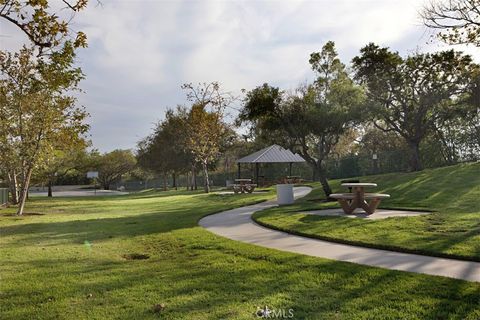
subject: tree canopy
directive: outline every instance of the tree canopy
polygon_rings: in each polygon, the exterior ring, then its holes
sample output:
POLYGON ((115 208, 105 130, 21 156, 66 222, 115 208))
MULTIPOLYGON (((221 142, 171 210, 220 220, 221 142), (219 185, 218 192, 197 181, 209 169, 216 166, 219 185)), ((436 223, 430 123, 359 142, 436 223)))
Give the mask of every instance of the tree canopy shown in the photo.
POLYGON ((8 167, 10 183, 18 183, 20 190, 20 204, 18 214, 22 213, 32 173, 38 164, 38 161, 53 149, 79 140, 88 131, 88 125, 84 123, 87 113, 83 107, 76 106, 76 99, 70 92, 77 90, 79 81, 84 77, 80 69, 74 67, 74 53, 68 45, 61 50, 51 53, 47 60, 34 58, 32 49, 24 48, 18 53, 12 53, 0 51, 0 94, 3 102, 0 111, 1 148, 7 152, 9 158, 8 167))
MULTIPOLYGON (((18 213, 20 216, 23 212, 33 171, 39 168, 40 161, 54 154, 53 150, 70 147, 83 138, 89 127, 84 121, 88 114, 84 108, 76 105, 77 100, 74 93, 79 91, 79 83, 84 77, 83 73, 75 64, 75 48, 86 46, 86 38, 84 33, 80 31, 73 33, 70 26, 71 18, 61 18, 48 0, 33 1, 13 0, 2 0, 0 4, 0 18, 16 26, 27 35, 28 40, 17 53, 0 50, 0 149, 6 153, 2 157, 2 171, 7 178, 14 203, 19 202, 18 213)), ((65 0, 60 2, 72 12, 77 12, 85 8, 88 0, 81 0, 71 3, 65 0)))
POLYGON ((74 48, 82 47, 86 47, 86 35, 81 31, 73 32, 69 26, 69 24, 74 14, 85 9, 89 1, 87 0, 38 0, 34 1, 30 0, 0 0, 0 17, 19 28, 28 38, 32 44, 37 50, 37 55, 54 50, 59 46, 63 46, 66 42, 70 42, 74 48), (69 11, 71 13, 61 17, 59 12, 69 11), (57 6, 61 6, 62 10, 54 10, 57 6))
POLYGON ((314 170, 316 176, 321 182, 327 196, 332 192, 328 183, 324 166, 324 161, 332 151, 342 135, 359 121, 363 97, 361 88, 356 85, 349 76, 345 66, 339 59, 333 42, 329 41, 323 47, 321 51, 312 53, 309 62, 316 75, 315 83, 299 87, 294 93, 288 94, 284 91, 266 84, 256 88, 246 94, 243 107, 239 116, 239 122, 249 122, 255 129, 257 135, 270 137, 272 141, 280 144, 300 154, 314 170))
POLYGON ((99 173, 98 180, 102 186, 105 190, 109 190, 112 184, 119 181, 125 175, 131 172, 135 168, 136 164, 136 158, 130 150, 122 150, 119 149, 106 153, 98 157, 96 167, 99 173))
POLYGON ((420 144, 427 135, 431 131, 443 121, 452 117, 461 109, 465 107, 465 102, 476 80, 471 78, 479 67, 472 62, 471 57, 452 50, 432 53, 419 53, 403 58, 398 53, 371 43, 360 50, 360 55, 353 59, 353 66, 357 80, 365 86, 368 99, 370 115, 373 122, 378 128, 384 131, 394 131, 404 138, 411 150, 411 169, 415 171, 422 169, 420 154, 420 144))

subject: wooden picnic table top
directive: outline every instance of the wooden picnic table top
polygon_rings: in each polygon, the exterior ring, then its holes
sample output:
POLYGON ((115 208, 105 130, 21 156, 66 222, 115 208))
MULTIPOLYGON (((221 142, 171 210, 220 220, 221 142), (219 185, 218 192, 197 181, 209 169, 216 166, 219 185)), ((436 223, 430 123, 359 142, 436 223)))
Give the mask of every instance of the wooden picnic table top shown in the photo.
POLYGON ((373 183, 343 183, 342 186, 347 187, 377 187, 377 184, 373 183))
POLYGON ((251 179, 235 179, 235 182, 250 182, 253 180, 251 179))

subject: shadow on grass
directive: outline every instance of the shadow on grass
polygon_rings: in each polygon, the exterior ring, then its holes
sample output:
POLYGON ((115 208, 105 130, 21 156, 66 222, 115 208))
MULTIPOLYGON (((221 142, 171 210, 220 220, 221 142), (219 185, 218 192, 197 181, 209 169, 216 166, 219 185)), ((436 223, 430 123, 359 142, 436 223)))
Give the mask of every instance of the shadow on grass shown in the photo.
POLYGON ((4 262, 8 268, 30 269, 42 275, 42 280, 28 288, 15 288, 2 293, 2 299, 26 318, 30 317, 29 306, 49 306, 49 316, 56 314, 65 316, 64 308, 69 308, 70 303, 75 303, 75 312, 85 315, 101 315, 106 312, 107 318, 125 319, 154 317, 150 306, 159 303, 165 303, 166 307, 161 316, 175 318, 247 318, 255 312, 257 307, 268 306, 275 309, 293 309, 296 319, 311 318, 366 318, 370 319, 403 318, 440 319, 454 317, 461 319, 474 318, 479 312, 480 285, 445 278, 424 276, 311 258, 228 242, 203 233, 197 234, 208 249, 185 247, 161 254, 153 254, 151 260, 139 261, 121 261, 96 259, 62 260, 45 259, 12 264, 8 260, 4 262), (58 265, 66 269, 64 273, 57 273, 58 265), (65 275, 70 285, 65 286, 65 275))
POLYGON ((196 217, 200 218, 204 214, 200 213, 190 213, 186 214, 180 209, 161 212, 154 212, 131 216, 110 218, 79 220, 60 222, 41 222, 28 224, 12 225, 0 228, 3 237, 14 236, 13 238, 4 240, 7 244, 18 246, 26 246, 45 243, 53 240, 52 245, 56 245, 64 243, 84 243, 84 241, 100 241, 118 237, 123 238, 147 235, 157 233, 170 232, 174 230, 188 227, 192 227, 196 225, 194 218, 196 217))
MULTIPOLYGON (((480 244, 472 248, 473 252, 469 254, 458 254, 449 251, 455 246, 474 241, 480 234, 480 222, 473 226, 469 223, 468 228, 449 227, 445 222, 441 214, 433 214, 428 216, 414 217, 423 223, 430 225, 431 232, 417 232, 415 245, 412 244, 409 238, 402 238, 400 234, 392 233, 391 228, 381 228, 387 222, 361 219, 355 219, 344 217, 334 217, 310 215, 306 214, 299 218, 300 225, 283 228, 268 223, 259 222, 268 227, 278 229, 284 232, 336 242, 367 247, 434 256, 480 262, 480 244), (370 227, 375 229, 375 233, 362 240, 361 233, 367 234, 370 227), (317 228, 311 229, 312 225, 316 224, 317 228), (443 233, 444 237, 439 237, 439 233, 443 233)), ((402 221, 406 219, 412 219, 412 217, 389 218, 388 223, 394 225, 396 221, 402 221)), ((404 226, 399 223, 397 231, 401 230, 404 226)))
MULTIPOLYGON (((85 219, 83 212, 96 213, 102 212, 102 208, 95 203, 87 202, 80 204, 83 209, 79 215, 77 208, 73 212, 82 220, 73 220, 57 222, 34 220, 30 223, 4 225, 0 230, 5 244, 20 246, 39 245, 55 245, 63 243, 84 243, 84 241, 101 241, 114 238, 126 238, 167 232, 190 227, 196 227, 199 219, 206 215, 240 206, 239 200, 254 203, 261 201, 248 196, 226 196, 211 194, 197 200, 188 199, 198 203, 191 203, 180 197, 174 204, 171 199, 167 206, 162 206, 161 199, 151 204, 142 204, 139 208, 135 208, 136 202, 126 207, 120 203, 106 208, 106 213, 102 213, 102 217, 93 219, 85 219), (118 214, 125 211, 129 214, 124 216, 118 216, 118 214), (116 217, 108 217, 113 212, 116 217)), ((18 218, 11 217, 16 223, 18 218)), ((48 214, 44 217, 48 218, 53 214, 48 214)))

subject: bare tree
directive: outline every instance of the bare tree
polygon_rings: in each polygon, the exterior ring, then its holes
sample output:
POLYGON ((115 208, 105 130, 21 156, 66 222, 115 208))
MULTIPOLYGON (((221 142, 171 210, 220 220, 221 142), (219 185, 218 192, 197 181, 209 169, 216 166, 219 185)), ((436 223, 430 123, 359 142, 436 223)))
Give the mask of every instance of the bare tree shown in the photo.
POLYGON ((439 30, 438 37, 443 41, 449 44, 472 44, 476 46, 480 46, 480 0, 441 0, 439 1, 432 1, 426 5, 421 13, 425 26, 439 30))

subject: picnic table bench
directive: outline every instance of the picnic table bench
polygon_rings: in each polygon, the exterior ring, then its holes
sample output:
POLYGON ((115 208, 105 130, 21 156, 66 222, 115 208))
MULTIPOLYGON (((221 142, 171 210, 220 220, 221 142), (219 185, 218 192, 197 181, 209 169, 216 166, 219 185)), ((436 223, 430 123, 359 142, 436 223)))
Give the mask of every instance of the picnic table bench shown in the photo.
POLYGON ((352 193, 345 193, 331 194, 330 197, 337 200, 340 204, 345 214, 349 214, 353 213, 356 208, 362 208, 368 214, 373 214, 379 205, 382 199, 388 198, 391 196, 387 194, 373 193, 365 193, 365 187, 376 187, 377 185, 373 183, 345 183, 341 185, 352 189, 352 193))
POLYGON ((252 180, 250 179, 235 179, 235 184, 233 184, 233 189, 235 194, 248 192, 246 193, 252 193, 257 186, 257 184, 252 183, 252 180))
POLYGON ((301 181, 301 177, 299 176, 287 176, 285 179, 285 183, 292 184, 300 183, 301 181))

